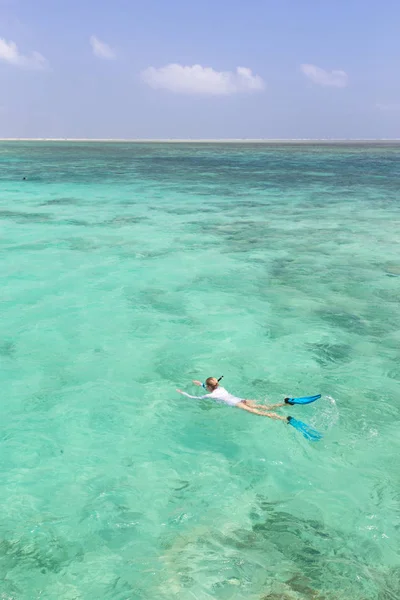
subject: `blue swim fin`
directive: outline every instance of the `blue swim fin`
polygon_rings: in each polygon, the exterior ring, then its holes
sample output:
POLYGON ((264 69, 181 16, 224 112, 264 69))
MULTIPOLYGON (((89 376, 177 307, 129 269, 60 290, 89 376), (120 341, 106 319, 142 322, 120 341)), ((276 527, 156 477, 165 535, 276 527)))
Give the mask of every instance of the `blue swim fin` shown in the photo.
POLYGON ((284 401, 287 404, 293 405, 296 404, 308 404, 313 402, 321 398, 321 394, 320 394, 312 396, 295 398, 285 398, 284 401))
POLYGON ((316 441, 320 440, 324 436, 317 431, 311 427, 307 425, 301 421, 297 420, 294 418, 289 416, 287 420, 288 420, 288 424, 292 425, 296 429, 302 433, 305 438, 310 441, 316 441))

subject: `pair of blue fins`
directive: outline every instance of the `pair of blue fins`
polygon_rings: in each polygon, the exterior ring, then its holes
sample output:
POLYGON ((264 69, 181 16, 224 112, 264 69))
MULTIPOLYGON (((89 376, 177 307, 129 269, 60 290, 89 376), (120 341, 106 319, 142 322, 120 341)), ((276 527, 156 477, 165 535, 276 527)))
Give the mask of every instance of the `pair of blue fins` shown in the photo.
MULTIPOLYGON (((288 424, 292 426, 299 431, 300 431, 305 438, 310 441, 318 441, 323 437, 321 433, 311 427, 307 425, 301 421, 289 416, 288 419, 288 424)), ((321 394, 317 395, 297 398, 285 398, 284 401, 285 403, 290 405, 301 404, 303 405, 311 403, 321 398, 321 394)))

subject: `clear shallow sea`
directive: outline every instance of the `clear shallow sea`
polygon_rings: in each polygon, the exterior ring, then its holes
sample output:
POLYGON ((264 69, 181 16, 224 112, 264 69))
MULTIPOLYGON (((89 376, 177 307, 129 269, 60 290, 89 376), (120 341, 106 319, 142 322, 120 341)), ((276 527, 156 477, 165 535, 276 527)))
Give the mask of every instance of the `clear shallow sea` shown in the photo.
POLYGON ((0 143, 0 385, 0 599, 13 600, 397 600, 400 596, 400 435, 400 146, 324 146, 187 144, 15 143, 0 143), (237 395, 275 402, 287 395, 324 394, 320 402, 286 411, 326 433, 322 442, 310 445, 292 427, 223 406, 200 403, 176 395, 175 387, 194 390, 190 379, 223 374, 225 387, 237 395))

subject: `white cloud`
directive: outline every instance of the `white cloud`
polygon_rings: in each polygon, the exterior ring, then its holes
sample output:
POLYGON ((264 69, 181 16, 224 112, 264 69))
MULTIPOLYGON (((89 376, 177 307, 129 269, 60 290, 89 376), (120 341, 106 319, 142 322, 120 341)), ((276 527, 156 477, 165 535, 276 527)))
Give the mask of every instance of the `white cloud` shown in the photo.
POLYGON ((321 68, 314 65, 308 64, 301 64, 301 70, 303 73, 305 75, 315 83, 324 86, 330 86, 342 88, 347 86, 348 80, 348 76, 346 72, 341 70, 337 70, 327 71, 321 68))
POLYGON ((156 89, 165 89, 176 93, 189 94, 216 95, 227 95, 242 92, 249 92, 258 91, 264 89, 265 85, 261 77, 257 75, 253 75, 249 68, 241 67, 237 67, 236 72, 226 71, 216 71, 209 67, 204 67, 200 65, 186 66, 178 64, 170 64, 160 68, 150 67, 144 70, 141 75, 144 82, 156 89))
POLYGON ((108 45, 97 38, 96 36, 92 35, 90 38, 90 42, 94 55, 100 58, 107 59, 116 59, 116 54, 115 50, 108 45))
POLYGON ((32 69, 43 69, 47 67, 47 60, 39 53, 35 51, 26 56, 20 53, 16 44, 12 41, 8 42, 4 39, 0 37, 0 60, 1 60, 15 66, 32 69))
POLYGON ((384 111, 400 111, 400 104, 395 104, 397 103, 391 104, 386 104, 378 103, 376 106, 379 110, 384 111))

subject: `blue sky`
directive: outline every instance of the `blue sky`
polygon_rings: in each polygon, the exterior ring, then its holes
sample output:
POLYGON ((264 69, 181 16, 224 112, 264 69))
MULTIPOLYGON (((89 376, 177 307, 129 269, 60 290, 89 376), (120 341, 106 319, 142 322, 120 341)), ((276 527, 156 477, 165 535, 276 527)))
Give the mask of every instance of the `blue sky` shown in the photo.
POLYGON ((187 0, 117 0, 100 2, 92 0, 0 0, 0 137, 173 138, 400 138, 400 3, 393 0, 306 0, 204 0, 198 2, 187 0))

